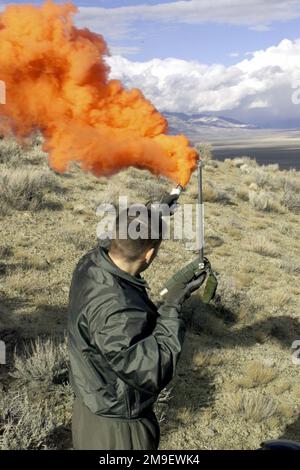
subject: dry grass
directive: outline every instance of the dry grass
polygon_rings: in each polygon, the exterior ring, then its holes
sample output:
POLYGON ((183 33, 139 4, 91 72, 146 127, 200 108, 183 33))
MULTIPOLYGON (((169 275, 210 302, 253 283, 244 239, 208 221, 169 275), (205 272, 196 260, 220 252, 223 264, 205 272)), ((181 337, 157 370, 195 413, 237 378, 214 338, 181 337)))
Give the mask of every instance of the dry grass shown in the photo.
POLYGON ((42 208, 47 193, 56 189, 56 184, 54 176, 48 171, 41 170, 37 169, 35 170, 24 168, 12 169, 3 170, 0 175, 0 200, 3 209, 5 207, 18 210, 37 210, 42 208))
POLYGON ((246 391, 240 391, 235 393, 227 394, 224 399, 224 407, 229 409, 230 411, 239 415, 247 421, 260 422, 273 416, 278 412, 278 408, 276 402, 271 398, 257 391, 250 392, 246 391))
POLYGON ((279 247, 278 247, 271 241, 266 237, 261 235, 253 235, 253 237, 249 238, 244 241, 244 245, 246 249, 247 249, 251 252, 253 252, 263 256, 272 257, 277 257, 280 255, 279 251, 279 247))
POLYGON ((0 139, 0 163, 5 163, 9 165, 11 161, 20 161, 23 151, 22 149, 14 139, 0 139))
POLYGON ((236 192, 239 198, 244 201, 249 201, 249 188, 246 186, 239 186, 236 190, 236 192))
POLYGON ((33 403, 27 393, 21 391, 12 396, 8 395, 9 401, 4 408, 2 404, 2 414, 4 422, 1 427, 1 431, 0 446, 1 450, 11 450, 40 449, 45 448, 45 441, 49 435, 53 432, 56 427, 56 417, 45 409, 42 403, 33 403))
POLYGON ((219 350, 214 350, 210 351, 195 351, 192 358, 192 363, 195 367, 202 368, 212 366, 219 366, 223 364, 226 359, 226 354, 222 354, 217 351, 219 350))
POLYGON ((221 191, 211 183, 209 182, 208 181, 204 187, 204 200, 207 202, 226 204, 229 204, 231 200, 227 192, 223 191, 221 191))
POLYGON ((193 313, 192 321, 191 323, 191 327, 195 332, 202 333, 218 338, 223 337, 226 333, 226 327, 222 319, 217 317, 209 311, 205 311, 205 307, 203 305, 202 308, 195 307, 193 313))
POLYGON ((24 270, 29 270, 33 269, 42 271, 45 270, 49 269, 49 263, 46 258, 42 258, 37 254, 32 254, 23 248, 18 249, 17 247, 14 252, 14 258, 18 264, 20 264, 24 270))
POLYGON ((300 186, 298 185, 292 185, 291 183, 287 182, 284 189, 284 193, 282 199, 282 204, 291 211, 295 213, 295 214, 299 214, 300 212, 300 186))
POLYGON ((38 383, 39 387, 42 384, 50 385, 54 383, 58 383, 67 378, 68 374, 68 355, 66 342, 61 343, 49 338, 45 340, 39 338, 27 346, 22 355, 16 354, 15 352, 14 363, 15 371, 10 374, 21 383, 26 384, 38 383))
POLYGON ((283 212, 283 208, 281 203, 280 201, 275 199, 273 194, 269 192, 263 191, 258 192, 250 190, 248 194, 248 199, 251 206, 255 209, 261 211, 265 211, 272 212, 272 211, 280 213, 283 212))
POLYGON ((285 254, 280 261, 280 268, 284 270, 286 273, 296 275, 296 274, 300 274, 300 259, 296 258, 296 259, 293 257, 287 254, 285 254))
POLYGON ((290 290, 287 285, 286 287, 279 287, 276 289, 271 289, 269 293, 269 296, 272 301, 272 304, 277 306, 279 309, 289 304, 291 298, 291 294, 290 290))
POLYGON ((60 428, 67 429, 70 425, 71 409, 73 398, 73 394, 69 386, 59 386, 53 393, 51 399, 30 394, 26 388, 21 388, 17 391, 11 391, 4 397, 0 400, 0 450, 37 450, 62 448, 66 446, 70 447, 70 434, 68 431, 66 442, 61 441, 63 436, 56 431, 60 428), (65 404, 62 411, 61 403, 65 404))
POLYGON ((245 165, 248 167, 253 168, 257 167, 257 163, 256 160, 251 158, 247 156, 243 156, 241 157, 240 157, 232 159, 226 159, 225 162, 235 167, 240 168, 245 165))
POLYGON ((191 424, 195 419, 195 413, 193 409, 187 406, 186 406, 179 408, 177 412, 177 416, 176 417, 179 422, 183 425, 191 424))
MULTIPOLYGON (((297 205, 287 201, 297 200, 299 172, 280 171, 274 166, 259 167, 255 161, 245 157, 221 162, 211 161, 208 153, 203 171, 206 196, 205 210, 207 253, 218 275, 219 285, 217 297, 209 306, 202 305, 201 298, 194 297, 185 306, 184 313, 188 326, 184 348, 171 390, 162 395, 156 409, 162 428, 160 449, 216 449, 233 448, 256 449, 262 440, 285 436, 285 430, 294 419, 293 410, 299 401, 298 368, 290 360, 290 344, 299 334, 300 295, 297 281, 300 263, 300 234, 297 205), (265 194, 282 207, 258 208, 249 201, 251 191, 257 195, 265 194), (238 385, 240 370, 244 371, 244 385, 238 385), (271 367, 263 359, 274 361, 271 367), (230 395, 224 402, 224 390, 230 395), (270 380, 273 372, 278 374, 270 380)), ((0 409, 6 408, 0 426, 1 448, 71 448, 59 431, 70 433, 70 419, 72 396, 69 386, 57 382, 65 381, 65 352, 48 338, 50 333, 62 337, 66 328, 68 293, 72 272, 79 258, 96 243, 96 231, 99 220, 95 208, 101 203, 115 203, 119 194, 128 196, 129 202, 141 202, 157 198, 173 184, 136 169, 129 169, 111 178, 100 178, 81 172, 75 166, 66 176, 55 175, 49 171, 38 138, 32 148, 21 149, 13 142, 0 141, 0 170, 10 183, 11 197, 1 187, 0 300, 1 323, 8 346, 8 369, 16 378, 3 374, 4 393, 0 400, 0 409), (61 211, 54 210, 53 199, 61 203, 61 211), (18 340, 18 345, 15 368, 13 352, 18 340), (26 351, 20 352, 23 341, 27 344, 26 351), (40 338, 34 346, 29 346, 34 338, 40 338), (28 407, 26 396, 31 399, 32 409, 28 407), (19 171, 28 176, 23 181, 19 171), (51 178, 59 192, 53 190, 51 178)), ((157 259, 144 274, 151 287, 151 297, 156 301, 162 285, 175 271, 193 259, 195 255, 183 242, 170 240, 163 243, 157 259)), ((180 202, 194 203, 197 196, 197 180, 194 174, 180 202)), ((290 437, 299 439, 296 426, 290 437)))
MULTIPOLYGON (((47 275, 43 276, 42 277, 41 272, 34 270, 30 270, 30 272, 26 269, 19 268, 18 270, 14 269, 10 271, 9 270, 5 279, 5 284, 6 290, 9 295, 16 296, 24 296, 24 298, 31 294, 35 294, 41 291, 45 290, 51 286, 45 284, 47 281, 47 275)), ((48 282, 49 285, 49 279, 48 282)))
POLYGON ((240 378, 237 379, 236 383, 240 386, 246 388, 252 388, 257 387, 261 385, 265 385, 272 381, 277 375, 278 372, 273 368, 269 367, 258 361, 254 361, 244 370, 240 378))
POLYGON ((278 165, 254 166, 248 162, 238 165, 242 174, 242 184, 236 191, 239 198, 245 201, 249 201, 251 207, 259 211, 284 213, 288 210, 296 214, 300 212, 300 203, 299 194, 300 188, 296 172, 290 171, 283 173, 279 170, 278 165))

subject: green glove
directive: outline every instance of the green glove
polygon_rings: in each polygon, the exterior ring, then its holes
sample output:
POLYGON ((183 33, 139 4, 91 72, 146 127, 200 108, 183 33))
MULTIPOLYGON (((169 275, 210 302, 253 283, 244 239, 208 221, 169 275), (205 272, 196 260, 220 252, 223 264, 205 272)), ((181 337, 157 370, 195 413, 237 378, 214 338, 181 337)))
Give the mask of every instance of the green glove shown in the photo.
POLYGON ((202 297, 202 301, 205 303, 209 303, 214 297, 217 289, 218 283, 217 279, 213 271, 210 271, 205 287, 204 292, 202 297))
POLYGON ((166 304, 180 305, 190 296, 192 292, 196 290, 202 285, 205 280, 207 276, 207 263, 204 264, 204 267, 199 264, 199 258, 193 261, 177 272, 166 283, 164 288, 161 292, 166 304))

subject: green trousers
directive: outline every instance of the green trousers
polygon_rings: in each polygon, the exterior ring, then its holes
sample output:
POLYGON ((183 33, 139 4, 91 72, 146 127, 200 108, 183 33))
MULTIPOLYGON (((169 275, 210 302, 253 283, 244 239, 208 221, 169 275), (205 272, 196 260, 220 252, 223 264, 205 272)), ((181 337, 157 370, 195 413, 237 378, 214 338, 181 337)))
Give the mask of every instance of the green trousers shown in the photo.
POLYGON ((73 406, 72 429, 73 447, 77 450, 155 450, 159 447, 160 431, 158 421, 153 411, 147 417, 143 418, 126 420, 114 418, 109 418, 100 416, 93 413, 84 405, 82 401, 76 398, 73 406))

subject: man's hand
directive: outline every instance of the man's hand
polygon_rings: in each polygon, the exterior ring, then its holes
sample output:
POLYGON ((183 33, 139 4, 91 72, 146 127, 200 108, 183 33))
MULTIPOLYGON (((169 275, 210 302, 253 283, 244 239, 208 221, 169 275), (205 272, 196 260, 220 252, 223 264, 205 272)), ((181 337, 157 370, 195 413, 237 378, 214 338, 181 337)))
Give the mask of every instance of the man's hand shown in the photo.
POLYGON ((179 306, 196 290, 202 285, 205 280, 207 276, 207 264, 205 264, 205 267, 199 267, 199 258, 190 263, 180 270, 176 272, 174 276, 167 282, 161 294, 164 298, 165 303, 168 304, 179 306))

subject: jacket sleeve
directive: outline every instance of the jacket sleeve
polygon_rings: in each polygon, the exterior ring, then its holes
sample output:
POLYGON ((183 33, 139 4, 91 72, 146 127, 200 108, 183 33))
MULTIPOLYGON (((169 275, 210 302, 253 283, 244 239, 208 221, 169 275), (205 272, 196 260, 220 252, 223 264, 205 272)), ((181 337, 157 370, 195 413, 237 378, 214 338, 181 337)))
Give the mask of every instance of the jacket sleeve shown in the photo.
POLYGON ((149 322, 148 313, 139 309, 122 307, 105 313, 105 321, 97 326, 97 314, 90 326, 90 333, 95 344, 110 366, 121 379, 129 385, 145 393, 157 395, 168 384, 175 374, 176 365, 180 355, 185 333, 185 326, 176 309, 169 310, 162 315, 158 312, 157 322, 153 331, 149 335, 149 322))

